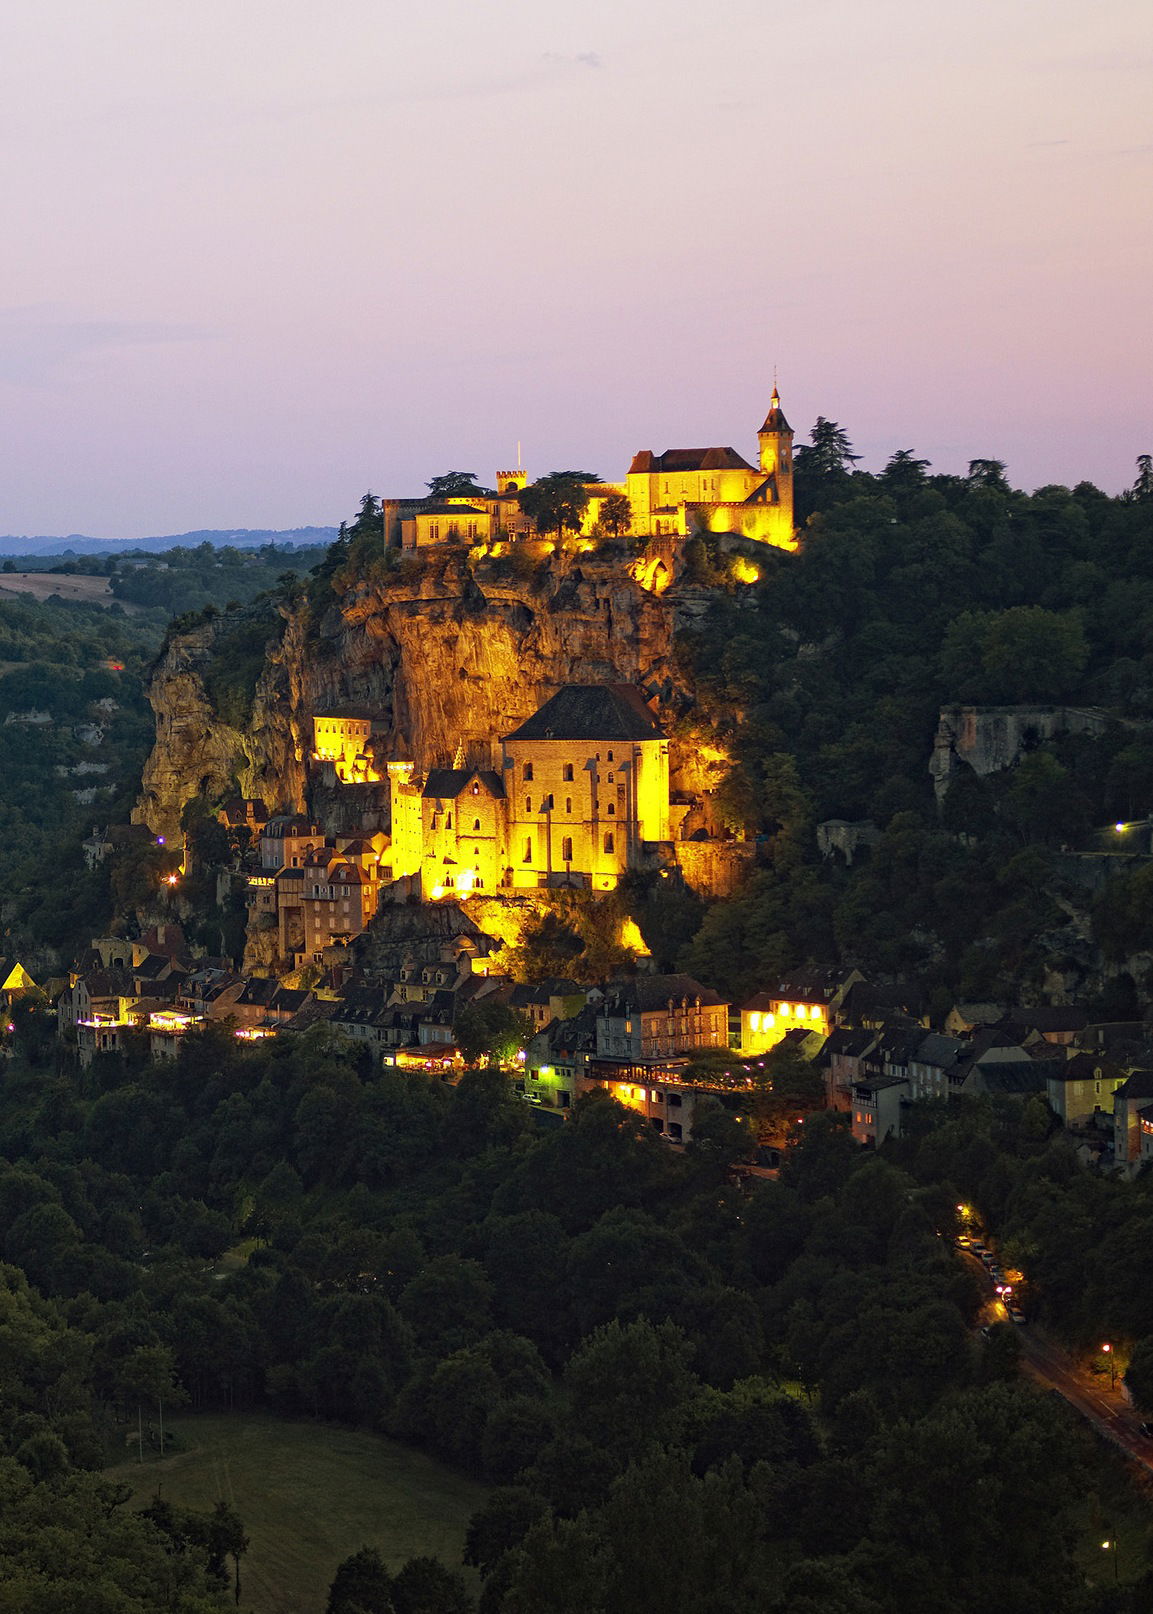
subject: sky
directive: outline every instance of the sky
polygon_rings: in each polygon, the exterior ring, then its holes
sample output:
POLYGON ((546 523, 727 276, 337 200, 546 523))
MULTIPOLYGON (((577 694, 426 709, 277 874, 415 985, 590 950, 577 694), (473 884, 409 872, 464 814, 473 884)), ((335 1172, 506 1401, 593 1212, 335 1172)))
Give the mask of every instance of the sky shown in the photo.
POLYGON ((1018 487, 1089 480, 1115 493, 1133 481, 1135 456, 1152 451, 1150 293, 1153 276, 1153 12, 1148 0, 766 0, 422 0, 6 0, 0 11, 0 464, 0 532, 131 538, 208 527, 284 528, 351 518, 363 492, 409 497, 449 468, 490 478, 522 457, 532 475, 576 467, 618 480, 636 450, 730 444, 751 458, 776 372, 786 413, 802 441, 819 414, 841 423, 869 470, 903 447, 954 473, 979 456, 1004 459, 1018 487))

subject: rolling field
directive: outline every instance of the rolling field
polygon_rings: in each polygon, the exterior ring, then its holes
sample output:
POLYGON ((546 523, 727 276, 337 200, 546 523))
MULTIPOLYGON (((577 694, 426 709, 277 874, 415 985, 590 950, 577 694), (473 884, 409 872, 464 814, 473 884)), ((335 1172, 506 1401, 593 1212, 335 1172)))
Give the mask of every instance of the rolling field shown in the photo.
POLYGON ((166 1501, 206 1509, 222 1497, 239 1511, 251 1544, 241 1566, 242 1608, 254 1614, 323 1614, 329 1584, 338 1562, 366 1544, 377 1548, 393 1571, 414 1554, 432 1554, 459 1571, 466 1522, 485 1495, 485 1488, 421 1454, 385 1438, 326 1425, 281 1420, 265 1415, 227 1417, 196 1415, 176 1418, 170 1426, 188 1449, 165 1458, 120 1464, 106 1473, 133 1486, 132 1506, 145 1506, 159 1488, 166 1501))

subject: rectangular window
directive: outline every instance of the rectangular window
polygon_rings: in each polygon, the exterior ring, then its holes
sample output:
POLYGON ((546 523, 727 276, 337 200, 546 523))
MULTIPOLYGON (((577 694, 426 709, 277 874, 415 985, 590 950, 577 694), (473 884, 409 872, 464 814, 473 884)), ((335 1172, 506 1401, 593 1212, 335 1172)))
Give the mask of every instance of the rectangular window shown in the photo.
POLYGON ((609 854, 613 853, 615 849, 614 836, 612 833, 607 833, 604 838, 604 849, 605 853, 609 854))
POLYGON ((527 797, 525 799, 525 810, 526 814, 531 813, 531 798, 527 797))
POLYGON ((524 850, 523 861, 530 864, 532 860, 532 843, 531 838, 526 838, 524 845, 524 850))
POLYGON ((571 837, 564 837, 562 841, 562 861, 567 862, 571 862, 573 857, 573 842, 571 837))
POLYGON ((570 782, 574 780, 574 771, 573 764, 564 764, 562 775, 563 781, 570 782))
POLYGON ((572 798, 565 797, 565 810, 566 814, 571 814, 572 810, 572 798))
POLYGON ((533 764, 530 762, 524 764, 523 775, 525 781, 531 781, 533 778, 533 764))

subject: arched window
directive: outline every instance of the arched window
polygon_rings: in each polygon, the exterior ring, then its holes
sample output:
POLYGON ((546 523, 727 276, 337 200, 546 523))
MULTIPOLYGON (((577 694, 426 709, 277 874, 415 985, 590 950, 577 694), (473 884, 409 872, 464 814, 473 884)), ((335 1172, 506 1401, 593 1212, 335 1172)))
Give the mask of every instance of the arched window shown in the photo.
POLYGON ((526 814, 531 813, 531 798, 525 797, 525 810, 526 814))
POLYGON ((480 831, 481 827, 481 822, 478 817, 477 819, 474 819, 473 826, 473 831, 476 832, 480 831))
POLYGON ((532 843, 531 838, 526 838, 524 845, 524 850, 523 861, 530 864, 532 860, 532 843))
POLYGON ((607 807, 607 816, 615 816, 615 807, 613 803, 609 803, 607 807))
POLYGON ((607 853, 613 853, 615 849, 614 836, 612 833, 606 833, 604 837, 604 851, 607 853))

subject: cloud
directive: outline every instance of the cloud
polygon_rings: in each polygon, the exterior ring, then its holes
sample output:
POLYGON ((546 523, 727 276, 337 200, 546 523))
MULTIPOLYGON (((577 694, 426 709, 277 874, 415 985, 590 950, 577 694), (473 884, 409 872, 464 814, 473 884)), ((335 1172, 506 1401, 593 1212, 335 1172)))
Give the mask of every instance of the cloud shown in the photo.
POLYGON ((19 386, 37 386, 52 383, 68 369, 102 355, 126 348, 213 339, 215 333, 196 325, 158 322, 99 320, 70 317, 64 312, 50 306, 0 309, 0 381, 19 386))

